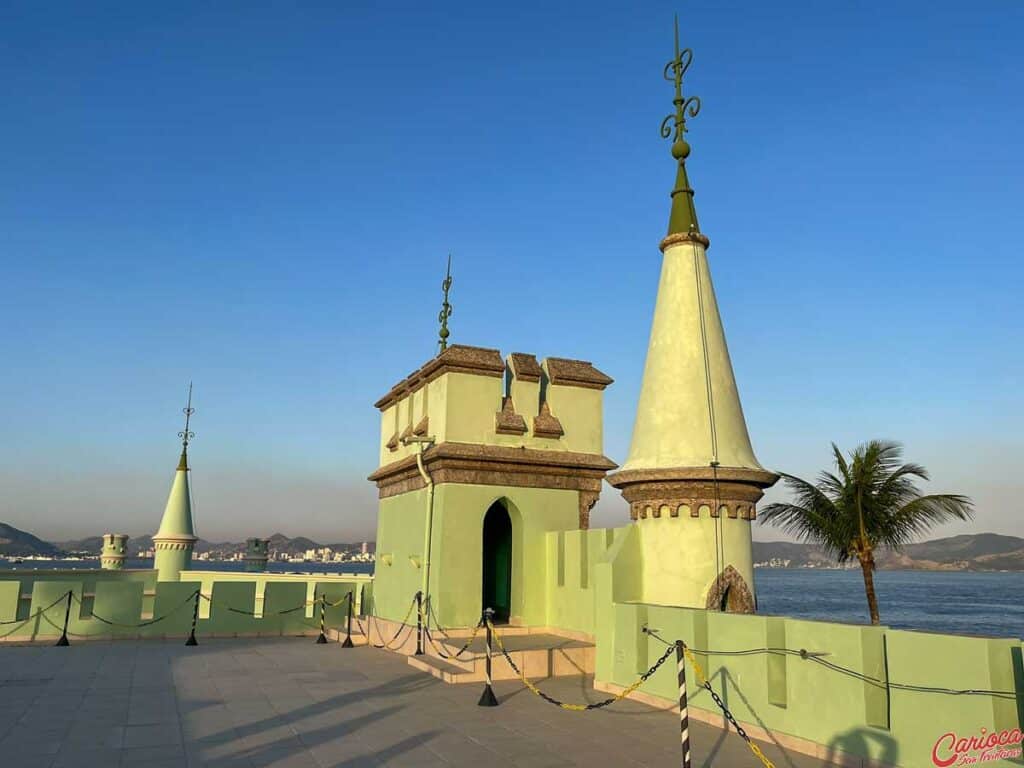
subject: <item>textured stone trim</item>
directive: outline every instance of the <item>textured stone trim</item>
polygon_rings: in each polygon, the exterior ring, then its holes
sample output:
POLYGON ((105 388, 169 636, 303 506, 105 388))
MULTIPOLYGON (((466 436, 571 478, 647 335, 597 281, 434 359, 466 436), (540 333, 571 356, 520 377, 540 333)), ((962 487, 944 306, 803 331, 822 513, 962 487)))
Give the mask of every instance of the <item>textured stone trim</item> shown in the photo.
MULTIPOLYGON (((424 450, 423 461, 435 484, 453 483, 542 488, 599 492, 606 472, 617 466, 603 455, 454 443, 443 443, 424 450)), ((380 499, 424 488, 425 484, 417 468, 415 458, 411 456, 385 465, 368 477, 378 485, 380 499)))
POLYGON ((411 424, 408 424, 402 432, 399 438, 399 442, 403 442, 407 439, 412 436, 413 428, 411 424))
POLYGON ((600 495, 600 491, 581 491, 579 495, 579 529, 584 530, 589 529, 589 522, 591 510, 596 503, 600 495))
POLYGON ((588 361, 549 357, 545 361, 550 383, 554 385, 569 386, 602 390, 612 383, 613 379, 597 369, 588 361))
POLYGON ((172 550, 179 551, 192 549, 199 538, 195 536, 175 535, 166 535, 158 538, 154 536, 153 541, 155 550, 172 550))
POLYGON ((387 449, 392 452, 396 451, 399 445, 399 435, 397 430, 388 441, 386 444, 387 449))
POLYGON ((663 252, 669 247, 679 243, 694 242, 702 244, 706 251, 710 246, 710 242, 707 236, 698 232, 692 232, 688 233, 677 233, 671 234, 664 238, 659 245, 659 249, 663 252))
POLYGON ((521 436, 527 432, 527 426, 524 418, 515 411, 514 405, 511 397, 504 397, 501 411, 495 413, 495 430, 498 434, 515 435, 521 436))
POLYGON ((559 420, 551 414, 549 405, 546 401, 541 404, 539 415, 533 419, 533 433, 535 437, 554 439, 561 438, 564 434, 564 430, 559 420))
POLYGON ((429 417, 425 415, 418 423, 412 432, 413 435, 418 436, 423 436, 427 435, 429 428, 429 417))
POLYGON ((731 589, 730 596, 735 595, 737 602, 737 610, 728 611, 732 613, 739 613, 754 614, 756 609, 752 592, 740 573, 730 564, 716 579, 709 591, 705 605, 706 610, 720 610, 721 600, 727 591, 731 589))
POLYGON ((747 483, 763 488, 771 487, 779 479, 778 475, 767 470, 735 467, 718 467, 716 471, 712 466, 623 470, 608 476, 608 482, 616 488, 625 488, 631 485, 651 482, 668 483, 684 481, 709 481, 747 483))
POLYGON ((511 353, 509 356, 509 363, 515 378, 521 381, 536 383, 540 381, 543 371, 535 356, 531 354, 523 353, 511 353))
POLYGON ((461 345, 451 345, 439 355, 431 360, 397 384, 383 397, 373 405, 381 411, 410 394, 423 385, 446 373, 455 372, 501 378, 505 372, 505 365, 499 350, 461 345))

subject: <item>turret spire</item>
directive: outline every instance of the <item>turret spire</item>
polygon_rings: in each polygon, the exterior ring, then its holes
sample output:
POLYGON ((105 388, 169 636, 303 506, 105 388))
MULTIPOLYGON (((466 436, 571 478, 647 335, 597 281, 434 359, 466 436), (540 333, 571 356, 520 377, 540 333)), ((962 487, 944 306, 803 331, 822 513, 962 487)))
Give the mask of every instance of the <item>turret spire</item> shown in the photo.
POLYGON ((187 450, 194 433, 190 429, 190 419, 194 412, 191 404, 192 386, 190 382, 187 403, 183 411, 185 418, 184 429, 177 434, 182 439, 182 451, 158 531, 153 537, 155 556, 154 568, 158 571, 158 581, 178 581, 182 572, 190 567, 192 553, 197 539, 194 528, 187 450))
POLYGON ((452 308, 448 299, 452 282, 451 271, 451 254, 449 253, 448 258, 446 278, 442 281, 443 299, 442 308, 438 316, 440 324, 439 337, 439 353, 445 351, 448 344, 447 340, 450 334, 447 326, 447 322, 452 313, 452 308))
POLYGON ((191 405, 192 389, 192 382, 190 382, 188 390, 187 404, 183 411, 185 415, 185 422, 184 429, 177 434, 182 440, 182 451, 178 467, 179 470, 188 470, 187 457, 187 447, 194 434, 189 428, 191 415, 195 412, 191 405))
POLYGON ((673 102, 675 110, 664 119, 661 125, 662 138, 673 138, 671 152, 678 164, 676 182, 671 194, 672 204, 668 231, 669 235, 676 234, 699 233, 699 227, 693 198, 694 192, 688 181, 685 162, 690 153, 690 146, 685 139, 687 114, 692 118, 697 116, 701 107, 700 97, 694 96, 684 97, 682 86, 683 76, 692 62, 693 52, 688 47, 680 51, 679 42, 678 16, 675 20, 675 57, 666 64, 663 73, 665 79, 674 83, 675 91, 673 102))

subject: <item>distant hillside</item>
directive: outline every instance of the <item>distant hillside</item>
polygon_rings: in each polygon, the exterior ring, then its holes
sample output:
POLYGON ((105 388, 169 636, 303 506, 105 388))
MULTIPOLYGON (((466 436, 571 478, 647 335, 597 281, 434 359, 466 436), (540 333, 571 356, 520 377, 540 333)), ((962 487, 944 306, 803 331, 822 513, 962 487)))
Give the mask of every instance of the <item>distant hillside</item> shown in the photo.
POLYGON ((0 523, 0 555, 13 556, 29 556, 33 555, 52 556, 63 554, 59 548, 32 535, 4 523, 0 523))
MULTIPOLYGON (((306 537, 291 538, 279 532, 269 537, 271 552, 279 552, 292 556, 301 556, 308 550, 321 548, 326 546, 336 551, 358 550, 361 543, 338 543, 324 545, 306 537)), ((53 546, 66 552, 83 553, 98 555, 102 547, 102 536, 92 536, 87 538, 56 542, 53 546)), ((196 553, 215 552, 222 556, 245 551, 245 542, 212 542, 199 538, 195 548, 196 553)), ((153 549, 152 536, 143 535, 136 537, 131 537, 128 544, 128 551, 131 556, 153 549)), ((371 541, 369 549, 374 552, 374 546, 371 541)))
MULTIPOLYGON (((907 545, 901 552, 881 551, 876 557, 878 568, 885 570, 954 570, 987 571, 1001 570, 1024 571, 1024 538, 988 533, 955 536, 907 545)), ((779 567, 831 567, 836 563, 824 554, 816 545, 786 542, 755 542, 753 546, 754 563, 779 567), (788 560, 788 565, 781 565, 788 560)))

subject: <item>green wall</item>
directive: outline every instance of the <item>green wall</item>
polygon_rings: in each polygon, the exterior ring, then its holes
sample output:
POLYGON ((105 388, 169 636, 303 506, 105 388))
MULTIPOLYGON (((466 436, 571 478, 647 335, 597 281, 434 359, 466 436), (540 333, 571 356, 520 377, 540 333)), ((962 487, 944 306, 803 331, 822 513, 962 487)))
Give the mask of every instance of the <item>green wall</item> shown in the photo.
MULTIPOLYGON (((207 599, 201 599, 197 635, 296 634, 319 631, 319 608, 312 601, 324 594, 331 602, 354 591, 357 609, 368 607, 370 577, 365 575, 255 574, 189 571, 182 582, 156 582, 154 571, 35 571, 11 573, 18 578, 0 580, 0 621, 19 619, 17 624, 0 624, 0 641, 22 641, 58 637, 67 604, 62 600, 40 615, 35 615, 70 590, 75 592, 68 627, 70 639, 94 637, 171 637, 189 634, 194 606, 193 595, 198 587, 207 599)), ((329 628, 345 628, 347 606, 327 607, 324 621, 329 628)))

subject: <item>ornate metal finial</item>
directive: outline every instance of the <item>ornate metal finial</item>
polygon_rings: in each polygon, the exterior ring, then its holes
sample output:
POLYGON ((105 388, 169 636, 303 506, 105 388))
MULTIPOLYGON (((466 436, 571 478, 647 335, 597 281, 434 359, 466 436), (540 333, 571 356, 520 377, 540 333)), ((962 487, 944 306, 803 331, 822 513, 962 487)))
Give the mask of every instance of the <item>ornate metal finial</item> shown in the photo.
POLYGON ((192 382, 190 382, 188 392, 187 406, 183 410, 185 417, 185 423, 184 430, 179 432, 178 436, 182 439, 183 451, 187 450, 188 444, 195 434, 189 429, 191 415, 196 411, 191 405, 192 389, 192 382))
POLYGON ((694 96, 684 97, 682 86, 683 76, 692 62, 693 56, 692 49, 679 49, 678 16, 675 22, 675 57, 664 66, 663 77, 674 84, 675 94, 673 101, 675 110, 662 121, 660 132, 663 138, 672 138, 671 153, 678 163, 676 182, 671 194, 672 202, 668 234, 692 234, 699 233, 696 210, 693 202, 694 192, 687 177, 685 162, 690 153, 690 146, 685 139, 687 117, 697 117, 701 107, 700 97, 694 96))
POLYGON ((692 118, 697 116, 701 107, 700 97, 694 96, 684 98, 682 90, 682 78, 692 62, 693 52, 689 47, 680 51, 679 44, 678 15, 675 19, 675 57, 664 66, 663 76, 667 81, 674 82, 675 94, 673 101, 676 110, 662 121, 660 132, 663 138, 673 137, 672 154, 682 161, 689 153, 689 145, 685 142, 684 135, 687 131, 686 122, 687 113, 692 118))
POLYGON ((446 277, 442 283, 443 297, 442 309, 439 313, 438 318, 440 323, 439 338, 439 353, 444 352, 447 347, 447 340, 450 334, 448 327, 448 319, 452 313, 452 308, 448 300, 449 292, 452 283, 451 270, 451 255, 449 252, 446 277))

